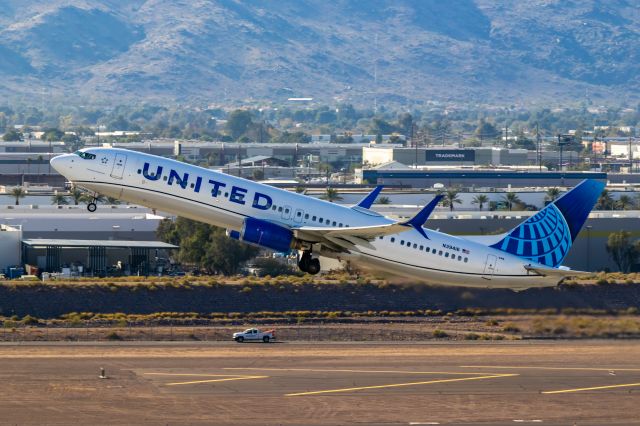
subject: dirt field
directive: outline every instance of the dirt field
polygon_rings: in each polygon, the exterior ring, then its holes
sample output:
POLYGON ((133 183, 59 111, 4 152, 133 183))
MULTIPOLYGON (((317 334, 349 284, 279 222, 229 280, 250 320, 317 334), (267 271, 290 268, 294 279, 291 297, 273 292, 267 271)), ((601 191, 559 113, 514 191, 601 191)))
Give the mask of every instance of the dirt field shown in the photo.
POLYGON ((422 343, 312 343, 243 344, 202 342, 184 343, 74 343, 0 344, 0 424, 93 424, 179 425, 382 424, 512 424, 526 423, 568 425, 640 424, 640 342, 600 341, 534 343, 519 342, 422 343), (98 378, 100 366, 105 368, 108 379, 98 378))

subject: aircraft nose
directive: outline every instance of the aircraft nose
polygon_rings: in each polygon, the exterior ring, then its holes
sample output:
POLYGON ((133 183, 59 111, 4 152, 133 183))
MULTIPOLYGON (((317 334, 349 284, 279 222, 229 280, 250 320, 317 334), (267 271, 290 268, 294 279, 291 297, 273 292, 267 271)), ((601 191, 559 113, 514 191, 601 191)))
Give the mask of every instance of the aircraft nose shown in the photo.
POLYGON ((50 161, 50 165, 59 173, 63 175, 69 170, 69 164, 71 160, 70 157, 73 155, 68 154, 64 154, 52 158, 50 161))

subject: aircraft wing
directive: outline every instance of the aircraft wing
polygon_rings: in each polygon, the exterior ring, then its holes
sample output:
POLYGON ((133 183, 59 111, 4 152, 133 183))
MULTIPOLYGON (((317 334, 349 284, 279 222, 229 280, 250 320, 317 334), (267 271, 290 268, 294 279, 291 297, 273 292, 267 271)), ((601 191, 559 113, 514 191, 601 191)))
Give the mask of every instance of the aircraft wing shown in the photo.
POLYGON ((423 225, 442 198, 441 194, 437 196, 413 217, 407 221, 378 225, 355 227, 309 227, 305 226, 292 229, 296 238, 306 241, 317 242, 328 241, 341 246, 340 240, 349 242, 352 244, 364 244, 381 236, 396 234, 414 229, 418 230, 425 238, 428 238, 424 230, 423 225))

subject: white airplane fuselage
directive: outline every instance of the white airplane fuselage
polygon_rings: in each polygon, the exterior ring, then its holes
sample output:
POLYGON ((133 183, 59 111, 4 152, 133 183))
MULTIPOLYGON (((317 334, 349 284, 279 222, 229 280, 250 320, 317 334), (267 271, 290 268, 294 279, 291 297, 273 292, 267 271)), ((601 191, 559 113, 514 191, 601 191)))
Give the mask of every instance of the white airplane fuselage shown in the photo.
MULTIPOLYGON (((162 157, 122 149, 106 148, 91 148, 82 150, 87 159, 75 154, 63 155, 52 159, 52 166, 76 185, 91 191, 180 216, 232 230, 240 231, 246 218, 255 218, 272 222, 291 228, 307 227, 352 227, 382 225, 396 222, 371 211, 344 206, 162 157)), ((445 285, 521 289, 556 285, 559 278, 531 273, 526 267, 531 261, 468 239, 425 229, 427 238, 414 228, 405 232, 381 237, 341 252, 320 247, 313 254, 346 260, 364 268, 409 278, 421 282, 445 285)))

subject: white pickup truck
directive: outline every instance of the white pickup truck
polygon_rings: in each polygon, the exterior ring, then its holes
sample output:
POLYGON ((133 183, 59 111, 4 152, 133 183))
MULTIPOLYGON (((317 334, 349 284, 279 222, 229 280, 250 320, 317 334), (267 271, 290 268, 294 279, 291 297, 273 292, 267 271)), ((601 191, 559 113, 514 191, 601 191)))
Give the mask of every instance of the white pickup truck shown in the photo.
POLYGON ((270 330, 263 332, 258 329, 252 328, 246 330, 242 332, 238 332, 233 334, 233 338, 236 342, 241 343, 247 341, 261 341, 265 343, 269 343, 270 341, 275 340, 275 330, 270 330))

